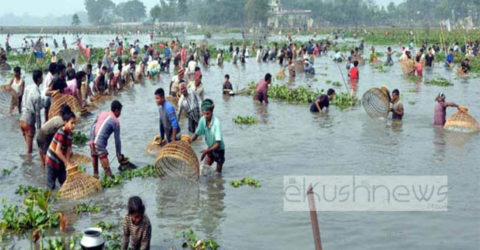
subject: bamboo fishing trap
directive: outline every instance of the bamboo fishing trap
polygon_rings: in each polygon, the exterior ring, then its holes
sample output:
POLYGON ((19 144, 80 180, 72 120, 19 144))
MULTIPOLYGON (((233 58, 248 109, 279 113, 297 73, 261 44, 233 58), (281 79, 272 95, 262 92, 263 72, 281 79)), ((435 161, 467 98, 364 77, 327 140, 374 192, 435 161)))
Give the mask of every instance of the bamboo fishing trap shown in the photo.
POLYGON ((401 61, 401 68, 403 73, 407 75, 411 75, 414 74, 415 70, 416 70, 415 66, 415 62, 413 60, 409 59, 406 59, 401 61))
POLYGON ((67 94, 62 94, 58 92, 57 92, 52 95, 52 102, 51 106, 49 110, 49 118, 60 115, 61 113, 61 107, 63 104, 67 104, 69 106, 73 113, 77 115, 81 113, 81 109, 80 105, 75 97, 67 94))
POLYGON ((199 162, 197 157, 190 144, 192 139, 187 135, 183 135, 180 141, 175 141, 168 144, 162 148, 157 156, 155 164, 155 168, 159 176, 166 175, 183 177, 189 179, 198 179, 199 173, 199 162))
POLYGON ((102 186, 99 180, 95 178, 85 174, 78 171, 78 164, 68 168, 67 171, 67 176, 66 180, 61 187, 59 191, 60 198, 78 199, 83 198, 98 192, 102 191, 102 186))
POLYGON ((476 119, 468 113, 468 108, 463 106, 458 108, 458 112, 450 116, 447 120, 444 126, 445 129, 450 131, 457 132, 462 132, 467 133, 478 132, 479 130, 479 125, 476 119))
POLYGON ((16 107, 18 104, 18 97, 15 91, 7 84, 5 85, 0 85, 0 113, 4 114, 8 114, 10 110, 11 107, 16 107))
POLYGON ((372 118, 387 118, 388 116, 390 104, 390 97, 388 88, 384 87, 379 88, 372 88, 365 92, 362 98, 362 104, 367 114, 372 118))

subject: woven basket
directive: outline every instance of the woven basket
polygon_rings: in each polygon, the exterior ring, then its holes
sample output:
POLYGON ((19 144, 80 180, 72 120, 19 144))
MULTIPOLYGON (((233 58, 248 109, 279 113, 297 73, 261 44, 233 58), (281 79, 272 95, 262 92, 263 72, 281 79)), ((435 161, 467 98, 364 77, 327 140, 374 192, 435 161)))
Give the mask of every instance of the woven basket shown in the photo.
POLYGON ((82 165, 87 164, 91 162, 91 158, 87 156, 78 154, 73 154, 71 161, 76 165, 82 165))
POLYGON ((414 61, 409 59, 404 59, 406 60, 401 61, 401 67, 402 71, 404 74, 409 75, 414 74, 415 70, 416 70, 415 66, 415 62, 414 61))
POLYGON ((370 117, 375 118, 387 118, 388 116, 390 104, 390 99, 388 94, 389 90, 385 87, 382 87, 382 89, 378 88, 372 88, 366 92, 364 94, 362 98, 362 103, 365 110, 370 117))
POLYGON ((8 114, 10 110, 11 107, 16 107, 18 104, 18 97, 16 93, 11 88, 8 84, 4 85, 0 85, 0 113, 4 114, 8 114))
POLYGON ((59 194, 61 198, 78 199, 86 197, 90 195, 102 191, 102 186, 99 180, 78 171, 78 165, 74 165, 74 166, 67 169, 67 176, 66 180, 59 190, 59 194))
POLYGON ((81 109, 77 99, 74 97, 70 95, 66 94, 62 94, 58 92, 57 92, 52 95, 52 102, 51 106, 49 110, 49 118, 51 118, 57 116, 61 114, 61 105, 66 104, 71 108, 72 112, 78 115, 81 113, 81 109))
POLYGON ((182 136, 182 140, 172 142, 163 147, 158 155, 155 163, 155 167, 159 175, 179 176, 190 179, 198 179, 199 173, 199 162, 197 157, 190 144, 187 139, 187 138, 182 136))
POLYGON ((447 120, 444 126, 445 129, 450 131, 459 132, 470 133, 479 131, 479 127, 478 123, 475 118, 468 114, 468 108, 466 107, 459 107, 458 112, 450 116, 447 120))

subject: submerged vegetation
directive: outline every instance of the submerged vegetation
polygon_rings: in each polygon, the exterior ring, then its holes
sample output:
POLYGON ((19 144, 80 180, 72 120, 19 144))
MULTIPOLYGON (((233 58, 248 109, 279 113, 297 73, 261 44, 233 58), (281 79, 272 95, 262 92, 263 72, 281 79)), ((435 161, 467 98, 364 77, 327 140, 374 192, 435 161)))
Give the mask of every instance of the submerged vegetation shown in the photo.
POLYGON ((234 187, 237 188, 244 185, 248 185, 257 188, 261 187, 261 184, 259 180, 256 180, 249 177, 245 177, 245 178, 238 180, 233 180, 229 183, 234 187))
POLYGON ((215 250, 219 248, 220 246, 217 242, 212 239, 207 239, 209 240, 201 239, 199 236, 198 238, 197 234, 191 229, 188 231, 183 232, 179 235, 183 238, 184 242, 182 247, 185 248, 189 247, 190 249, 199 250, 215 250))
POLYGON ((256 124, 258 123, 258 119, 254 117, 250 116, 244 116, 246 117, 238 116, 232 120, 237 124, 245 124, 247 125, 256 124))
MULTIPOLYGON (((295 88, 290 88, 285 85, 269 85, 268 97, 270 98, 287 101, 287 102, 302 103, 306 104, 311 102, 321 95, 324 94, 324 90, 319 91, 315 91, 308 87, 302 86, 295 88)), ((341 109, 347 108, 355 105, 358 103, 358 99, 348 93, 343 92, 341 93, 337 93, 334 99, 330 104, 337 106, 341 109)), ((256 88, 256 84, 253 82, 248 85, 249 94, 254 95, 256 88)))
POLYGON ((141 168, 129 170, 126 170, 117 174, 115 174, 111 177, 106 177, 108 176, 103 175, 101 179, 101 183, 104 188, 110 188, 121 184, 126 180, 130 180, 133 178, 143 178, 154 177, 158 176, 158 174, 156 170, 154 165, 151 164, 141 168))
POLYGON ((83 133, 79 131, 77 131, 73 133, 73 142, 71 142, 75 145, 80 146, 86 145, 84 144, 88 141, 88 137, 83 133))
POLYGON ((429 85, 446 86, 453 86, 453 84, 448 80, 445 78, 441 77, 439 78, 433 79, 429 79, 425 80, 425 84, 429 85))

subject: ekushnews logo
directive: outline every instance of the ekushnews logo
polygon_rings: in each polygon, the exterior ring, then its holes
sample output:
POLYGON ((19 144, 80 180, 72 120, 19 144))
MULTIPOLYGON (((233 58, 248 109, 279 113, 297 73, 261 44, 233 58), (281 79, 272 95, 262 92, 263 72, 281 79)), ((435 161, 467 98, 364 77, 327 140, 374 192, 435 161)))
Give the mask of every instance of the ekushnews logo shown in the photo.
POLYGON ((448 180, 447 176, 284 176, 284 211, 309 211, 309 207, 307 195, 308 187, 311 185, 313 189, 313 200, 318 211, 447 211, 448 201, 448 180))

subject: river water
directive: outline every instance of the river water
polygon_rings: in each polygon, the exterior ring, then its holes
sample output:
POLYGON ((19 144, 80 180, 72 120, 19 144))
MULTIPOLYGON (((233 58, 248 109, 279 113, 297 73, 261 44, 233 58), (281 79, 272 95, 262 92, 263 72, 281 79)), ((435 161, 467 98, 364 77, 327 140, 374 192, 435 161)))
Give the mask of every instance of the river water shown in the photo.
MULTIPOLYGON (((223 97, 221 93, 223 75, 229 73, 235 89, 241 89, 252 81, 257 81, 268 72, 274 74, 281 68, 275 63, 257 63, 251 57, 245 65, 233 65, 227 62, 223 67, 213 66, 203 69, 205 97, 212 98, 216 104, 214 114, 221 120, 226 147, 226 160, 222 176, 202 177, 198 184, 166 178, 160 179, 136 179, 86 199, 107 208, 100 213, 71 219, 77 232, 102 220, 120 222, 126 211, 124 207, 129 196, 140 195, 146 203, 146 212, 152 223, 152 249, 182 248, 177 233, 191 228, 201 236, 215 238, 223 249, 314 249, 309 212, 284 212, 283 207, 283 177, 289 175, 447 175, 449 188, 448 211, 442 212, 318 212, 319 221, 324 249, 480 249, 480 194, 479 177, 480 143, 477 135, 459 136, 433 127, 434 98, 440 90, 446 93, 447 99, 469 107, 469 113, 480 119, 479 79, 461 80, 438 64, 432 72, 426 72, 425 78, 443 76, 452 81, 454 86, 442 87, 413 83, 403 76, 398 62, 386 73, 380 73, 368 65, 360 67, 359 97, 369 88, 384 85, 400 89, 405 109, 403 124, 394 127, 391 122, 381 122, 370 119, 360 105, 342 111, 333 106, 327 115, 310 114, 308 105, 298 105, 274 100, 267 106, 258 105, 248 96, 223 97), (249 187, 233 188, 229 181, 249 176, 261 181, 263 187, 256 189, 249 187), (238 115, 258 117, 260 124, 240 127, 231 120, 238 115)), ((154 157, 146 154, 144 148, 158 130, 158 115, 153 93, 157 87, 167 88, 172 74, 164 74, 160 81, 147 81, 118 96, 124 107, 121 118, 123 151, 135 164, 142 166, 154 162, 154 157)), ((13 193, 19 184, 45 186, 45 175, 40 168, 35 146, 32 161, 26 160, 24 143, 18 124, 18 115, 0 117, 0 168, 14 169, 9 176, 0 177, 0 187, 3 196, 11 202, 21 202, 21 198, 13 193)), ((341 73, 346 74, 343 62, 339 68, 327 56, 315 60, 317 82, 299 73, 291 86, 310 85, 318 90, 331 87, 326 80, 343 82, 341 73)), ((26 239, 9 236, 2 245, 15 245, 15 249, 28 248, 29 244, 26 239)), ((77 129, 87 133, 94 116, 82 120, 77 129)), ((197 154, 206 146, 200 139, 192 145, 197 154)), ((89 154, 86 148, 74 148, 75 152, 89 154)), ((114 152, 113 141, 110 140, 109 151, 114 152)), ((31 76, 27 75, 27 83, 31 85, 31 76)), ((182 126, 185 132, 187 123, 183 121, 182 126)), ((345 91, 343 84, 337 91, 345 91)), ((106 103, 100 109, 109 109, 106 103)), ((274 81, 274 85, 287 82, 274 81)), ((456 111, 448 110, 448 116, 456 111)), ((87 173, 93 172, 89 166, 87 173)))

